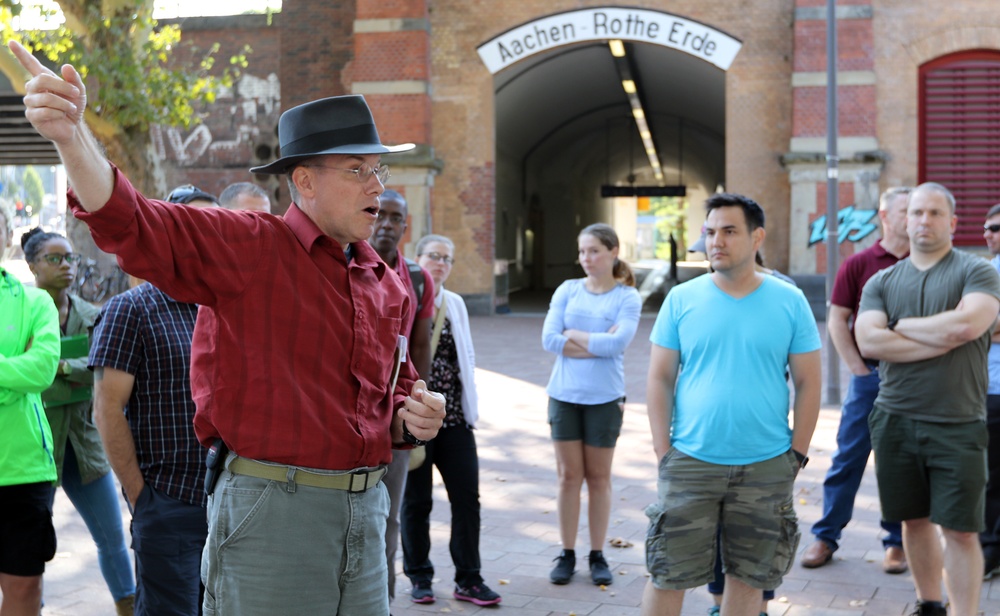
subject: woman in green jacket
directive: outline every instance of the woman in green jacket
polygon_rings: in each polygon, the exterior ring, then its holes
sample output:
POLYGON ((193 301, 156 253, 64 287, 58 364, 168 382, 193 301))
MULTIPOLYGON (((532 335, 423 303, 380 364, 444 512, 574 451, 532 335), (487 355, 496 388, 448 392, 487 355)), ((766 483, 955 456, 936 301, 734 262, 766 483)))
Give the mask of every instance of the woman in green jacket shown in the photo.
MULTIPOLYGON (((0 267, 0 504, 0 614, 39 614, 41 600, 41 582, 45 564, 55 555, 56 543, 50 500, 52 482, 56 479, 51 432, 43 410, 40 394, 51 384, 55 376, 60 350, 58 315, 50 297, 42 291, 24 287, 17 278, 0 267)), ((4 255, 12 237, 11 218, 0 208, 0 258, 4 255)))
POLYGON ((69 241, 60 234, 47 232, 36 227, 22 236, 21 242, 27 263, 35 278, 36 286, 50 295, 58 311, 60 328, 64 340, 63 357, 59 362, 55 382, 41 395, 53 438, 53 451, 58 474, 58 481, 86 524, 97 547, 100 569, 116 605, 118 616, 131 616, 134 606, 135 584, 133 570, 124 538, 118 492, 95 425, 92 420, 92 395, 93 373, 88 368, 89 334, 100 313, 99 309, 68 291, 75 278, 81 257, 73 251, 69 241))

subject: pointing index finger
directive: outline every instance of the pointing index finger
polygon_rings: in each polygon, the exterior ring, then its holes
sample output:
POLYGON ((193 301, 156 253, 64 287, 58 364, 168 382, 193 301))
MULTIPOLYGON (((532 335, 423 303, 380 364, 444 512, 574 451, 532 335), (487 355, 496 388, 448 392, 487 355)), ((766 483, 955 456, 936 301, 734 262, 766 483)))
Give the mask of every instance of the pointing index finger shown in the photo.
POLYGON ((34 77, 43 74, 55 75, 52 71, 46 67, 36 58, 21 44, 15 40, 11 40, 8 44, 10 50, 25 70, 26 70, 34 77))

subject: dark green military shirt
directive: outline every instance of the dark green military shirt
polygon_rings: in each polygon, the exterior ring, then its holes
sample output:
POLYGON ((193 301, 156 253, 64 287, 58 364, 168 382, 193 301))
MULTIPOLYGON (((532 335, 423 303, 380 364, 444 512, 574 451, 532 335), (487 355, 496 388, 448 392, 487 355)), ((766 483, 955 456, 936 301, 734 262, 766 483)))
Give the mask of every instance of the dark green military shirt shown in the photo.
MULTIPOLYGON (((886 413, 904 415, 929 422, 954 423, 984 420, 987 381, 987 355, 990 344, 990 330, 983 335, 938 357, 910 363, 880 362, 880 389, 875 404, 886 413)), ((863 290, 859 313, 871 310, 883 311, 889 320, 931 316, 956 308, 963 297, 972 293, 981 292, 1000 299, 1000 276, 989 262, 977 256, 953 249, 934 266, 924 271, 918 270, 908 258, 878 273, 869 280, 863 290)))

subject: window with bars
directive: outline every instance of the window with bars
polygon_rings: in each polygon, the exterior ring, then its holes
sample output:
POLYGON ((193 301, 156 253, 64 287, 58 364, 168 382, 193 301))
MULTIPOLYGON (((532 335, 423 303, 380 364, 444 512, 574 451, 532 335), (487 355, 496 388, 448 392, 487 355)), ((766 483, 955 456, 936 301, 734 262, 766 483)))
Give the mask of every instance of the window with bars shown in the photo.
POLYGON ((954 240, 955 246, 982 246, 982 224, 989 206, 1000 202, 1000 50, 975 50, 960 52, 941 57, 922 65, 919 70, 920 155, 919 180, 938 182, 949 188, 956 198, 958 222, 954 240))

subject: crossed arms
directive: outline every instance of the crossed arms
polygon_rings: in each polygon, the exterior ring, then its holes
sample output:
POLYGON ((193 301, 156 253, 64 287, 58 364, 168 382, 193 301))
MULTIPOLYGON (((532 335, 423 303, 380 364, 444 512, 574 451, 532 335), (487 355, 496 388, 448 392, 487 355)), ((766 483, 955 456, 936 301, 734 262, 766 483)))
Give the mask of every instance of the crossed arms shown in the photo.
POLYGON ((859 349, 864 356, 894 363, 911 363, 941 356, 956 348, 981 336, 993 327, 1000 309, 1000 301, 987 293, 973 292, 964 296, 956 308, 926 317, 911 317, 900 319, 892 330, 888 329, 888 315, 882 310, 868 310, 858 314, 855 325, 855 334, 859 349))

